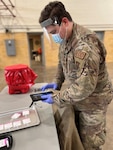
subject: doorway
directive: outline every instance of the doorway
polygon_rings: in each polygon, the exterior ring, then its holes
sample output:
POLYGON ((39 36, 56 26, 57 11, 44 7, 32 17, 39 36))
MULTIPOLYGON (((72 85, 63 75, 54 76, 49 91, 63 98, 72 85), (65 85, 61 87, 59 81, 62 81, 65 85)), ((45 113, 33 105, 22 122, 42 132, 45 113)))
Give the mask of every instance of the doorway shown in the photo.
POLYGON ((45 65, 44 60, 45 60, 44 56, 44 52, 43 37, 43 33, 28 33, 29 48, 30 60, 31 68, 33 68, 38 65, 45 65))

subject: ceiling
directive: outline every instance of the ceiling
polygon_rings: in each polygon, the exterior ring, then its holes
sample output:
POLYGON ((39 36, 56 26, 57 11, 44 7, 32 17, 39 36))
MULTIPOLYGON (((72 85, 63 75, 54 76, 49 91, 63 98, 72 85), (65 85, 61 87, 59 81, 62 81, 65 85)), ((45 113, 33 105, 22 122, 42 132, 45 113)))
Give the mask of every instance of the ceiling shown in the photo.
MULTIPOLYGON (((4 28, 8 28, 20 30, 26 29, 29 30, 35 30, 37 31, 42 30, 38 22, 41 10, 48 4, 48 0, 4 0, 0 0, 0 30, 2 30, 4 28)), ((71 15, 73 19, 73 21, 80 24, 88 27, 93 29, 100 30, 107 29, 112 30, 113 28, 113 0, 109 0, 105 1, 101 0, 69 0, 61 0, 64 4, 67 10, 71 15)))
POLYGON ((12 10, 12 8, 14 8, 15 7, 11 0, 6 0, 8 1, 4 0, 0 0, 0 15, 1 17, 5 16, 9 16, 16 17, 12 10))

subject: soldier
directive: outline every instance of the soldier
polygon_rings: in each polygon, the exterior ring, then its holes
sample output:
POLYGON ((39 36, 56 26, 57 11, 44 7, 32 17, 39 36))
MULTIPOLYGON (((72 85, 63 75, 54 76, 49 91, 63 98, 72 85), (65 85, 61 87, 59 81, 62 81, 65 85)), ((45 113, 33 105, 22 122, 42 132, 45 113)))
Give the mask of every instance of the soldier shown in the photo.
POLYGON ((54 89, 52 94, 42 95, 41 97, 43 101, 51 104, 55 103, 61 107, 68 105, 72 105, 74 108, 77 121, 79 134, 83 145, 85 150, 100 150, 102 145, 105 143, 106 131, 106 113, 108 105, 111 101, 113 97, 113 91, 111 83, 108 78, 108 74, 105 62, 106 56, 106 50, 103 44, 96 35, 96 34, 88 29, 81 26, 74 22, 68 11, 66 11, 65 7, 62 3, 58 1, 54 1, 45 6, 40 15, 39 22, 44 29, 50 34, 55 42, 60 44, 59 51, 59 60, 57 73, 54 82, 46 85, 42 87, 42 91, 50 88, 54 89), (69 80, 69 84, 67 88, 63 90, 61 90, 62 85, 65 80, 69 80))

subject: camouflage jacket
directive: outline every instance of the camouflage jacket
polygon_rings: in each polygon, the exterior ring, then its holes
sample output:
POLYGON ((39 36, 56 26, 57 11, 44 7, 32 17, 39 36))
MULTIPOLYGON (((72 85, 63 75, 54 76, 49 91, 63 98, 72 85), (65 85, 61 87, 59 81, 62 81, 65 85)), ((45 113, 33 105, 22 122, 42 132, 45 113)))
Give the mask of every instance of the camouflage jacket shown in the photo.
POLYGON ((73 28, 73 30, 71 38, 61 44, 59 50, 59 61, 58 68, 55 81, 58 85, 60 89, 64 80, 68 80, 70 84, 69 85, 65 90, 57 92, 57 93, 53 95, 53 98, 56 103, 60 106, 64 106, 66 104, 71 104, 76 105, 78 109, 83 110, 90 109, 94 109, 98 107, 102 108, 106 105, 111 101, 113 96, 113 92, 111 83, 108 78, 108 74, 106 68, 105 60, 106 54, 106 50, 103 44, 98 38, 95 33, 79 25, 74 23, 73 28))

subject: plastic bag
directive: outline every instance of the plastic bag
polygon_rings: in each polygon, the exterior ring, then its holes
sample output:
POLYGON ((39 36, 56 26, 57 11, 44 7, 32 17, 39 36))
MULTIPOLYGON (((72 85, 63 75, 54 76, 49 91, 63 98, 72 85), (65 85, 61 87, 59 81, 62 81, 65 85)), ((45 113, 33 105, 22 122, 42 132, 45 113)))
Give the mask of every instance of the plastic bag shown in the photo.
POLYGON ((5 67, 5 78, 7 83, 9 87, 9 94, 24 93, 28 92, 30 88, 34 83, 34 81, 37 77, 37 73, 36 75, 33 70, 28 67, 27 65, 19 64, 17 65, 9 66, 5 67))

